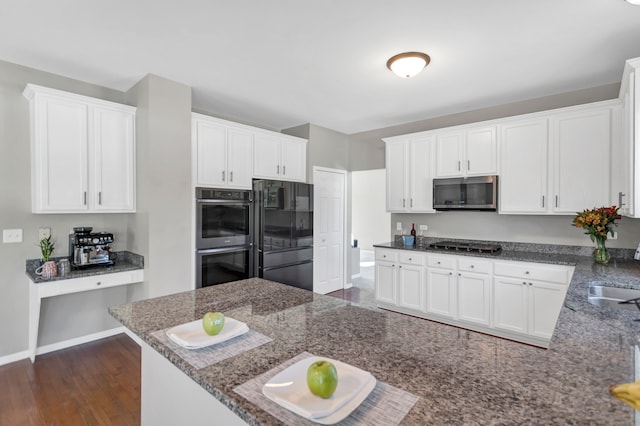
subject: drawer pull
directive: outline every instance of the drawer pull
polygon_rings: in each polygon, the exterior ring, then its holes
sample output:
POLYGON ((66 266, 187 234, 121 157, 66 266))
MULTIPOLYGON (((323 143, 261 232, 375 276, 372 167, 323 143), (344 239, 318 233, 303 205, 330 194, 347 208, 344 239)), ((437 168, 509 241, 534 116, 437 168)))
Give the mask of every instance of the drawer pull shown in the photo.
POLYGON ((412 261, 412 258, 407 259, 410 261, 412 261))
POLYGON ((436 263, 439 265, 442 263, 439 261, 436 263))
POLYGON ((101 282, 99 281, 95 284, 98 286, 102 285, 101 284, 101 282))
POLYGON ((525 274, 528 275, 531 273, 529 271, 525 271, 525 274))
POLYGON ((528 283, 524 282, 521 284, 525 285, 528 283))
POLYGON ((470 265, 470 269, 471 267, 473 270, 474 266, 475 265, 470 265))

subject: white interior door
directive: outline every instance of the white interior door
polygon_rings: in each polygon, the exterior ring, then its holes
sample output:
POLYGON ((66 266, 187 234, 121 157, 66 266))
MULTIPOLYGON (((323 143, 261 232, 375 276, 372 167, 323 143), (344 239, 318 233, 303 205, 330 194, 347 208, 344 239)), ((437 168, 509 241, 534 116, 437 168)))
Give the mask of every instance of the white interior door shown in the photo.
POLYGON ((314 168, 314 292, 324 294, 345 288, 345 205, 346 183, 346 172, 342 170, 336 170, 320 168, 314 168))

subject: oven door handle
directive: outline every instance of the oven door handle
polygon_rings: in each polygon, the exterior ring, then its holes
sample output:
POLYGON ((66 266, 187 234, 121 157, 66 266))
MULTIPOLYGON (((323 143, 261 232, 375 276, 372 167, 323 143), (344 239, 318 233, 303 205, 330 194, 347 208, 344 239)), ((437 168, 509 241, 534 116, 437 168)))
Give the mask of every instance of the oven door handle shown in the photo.
POLYGON ((202 249, 196 251, 198 255, 203 255, 221 253, 230 252, 234 252, 250 250, 252 249, 253 245, 251 242, 249 245, 237 246, 224 247, 220 248, 202 249))
POLYGON ((216 204, 235 205, 248 206, 252 205, 250 200, 222 200, 202 199, 196 199, 196 203, 203 204, 216 204))

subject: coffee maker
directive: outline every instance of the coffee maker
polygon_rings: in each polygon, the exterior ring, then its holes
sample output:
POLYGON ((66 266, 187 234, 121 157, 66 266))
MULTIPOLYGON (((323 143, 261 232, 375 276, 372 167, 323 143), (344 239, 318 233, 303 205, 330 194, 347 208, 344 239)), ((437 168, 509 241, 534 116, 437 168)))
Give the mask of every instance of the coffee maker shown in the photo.
POLYGON ((92 233, 92 227, 74 227, 74 233, 69 235, 69 258, 72 268, 77 269, 101 266, 111 266, 115 264, 116 253, 111 253, 109 245, 114 242, 113 234, 104 232, 96 233, 92 233))

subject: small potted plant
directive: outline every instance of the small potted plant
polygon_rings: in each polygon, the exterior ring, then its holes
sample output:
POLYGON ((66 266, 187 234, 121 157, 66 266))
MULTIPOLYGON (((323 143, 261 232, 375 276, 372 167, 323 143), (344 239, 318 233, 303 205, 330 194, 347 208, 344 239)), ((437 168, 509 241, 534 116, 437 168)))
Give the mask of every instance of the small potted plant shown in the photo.
POLYGON ((53 277, 57 275, 57 269, 56 265, 54 261, 50 260, 52 254, 54 250, 54 244, 51 240, 51 236, 41 239, 39 243, 42 255, 43 261, 43 265, 36 269, 36 274, 39 275, 46 279, 53 277))

